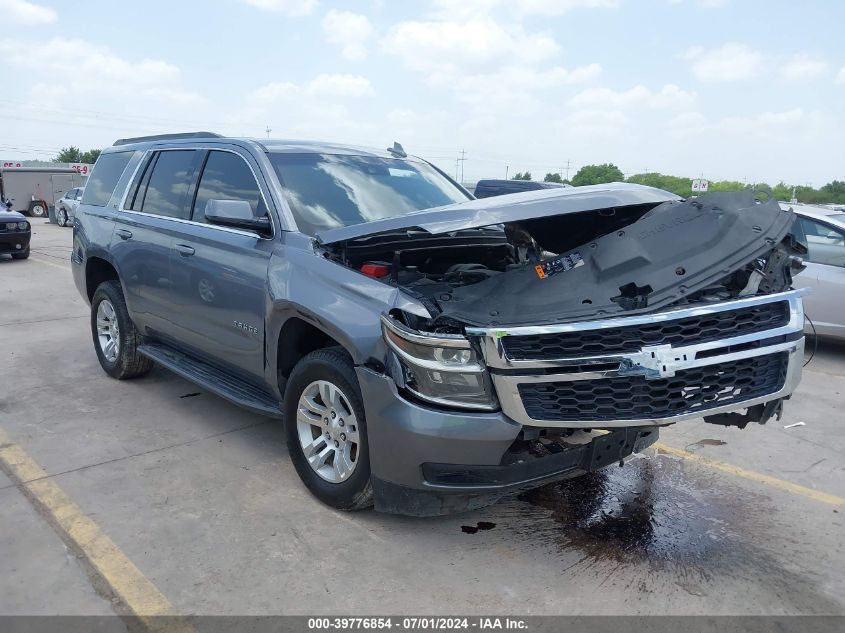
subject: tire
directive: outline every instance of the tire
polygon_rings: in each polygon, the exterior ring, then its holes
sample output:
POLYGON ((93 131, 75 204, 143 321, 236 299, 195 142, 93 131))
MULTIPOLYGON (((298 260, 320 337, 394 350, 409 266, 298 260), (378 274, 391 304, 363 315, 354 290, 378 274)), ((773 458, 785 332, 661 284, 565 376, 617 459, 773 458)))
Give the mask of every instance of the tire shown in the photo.
POLYGON ((316 350, 302 358, 294 368, 287 382, 284 403, 285 433, 292 462, 303 482, 313 495, 327 505, 342 510, 359 510, 371 507, 373 500, 365 414, 360 390, 351 358, 341 347, 316 350), (339 395, 332 405, 321 407, 324 413, 323 426, 319 426, 320 414, 316 412, 324 402, 325 384, 333 385, 339 395), (323 476, 309 462, 303 443, 307 443, 312 437, 312 461, 323 464, 320 468, 323 476), (328 450, 331 454, 332 465, 318 457, 328 450), (354 457, 351 473, 344 475, 345 467, 337 464, 349 465, 354 457), (303 397, 310 398, 310 404, 304 404, 303 397), (310 397, 316 390, 319 398, 310 397), (353 435, 357 436, 357 444, 352 439, 353 435), (308 424, 316 418, 317 424, 308 424), (300 414, 301 404, 305 410, 300 414), (336 478, 331 482, 327 476, 336 478))
POLYGON ((137 349, 141 342, 141 337, 129 315, 120 283, 116 281, 105 281, 98 286, 91 303, 91 326, 94 345, 98 359, 105 373, 118 380, 133 378, 147 374, 153 366, 153 361, 139 353, 137 349), (110 347, 104 339, 117 342, 116 347, 110 347), (103 328, 98 331, 98 321, 103 328))
POLYGON ((68 225, 68 221, 67 212, 64 208, 61 208, 57 211, 56 216, 57 223, 60 227, 64 227, 68 225))
POLYGON ((42 201, 34 201, 30 203, 28 210, 30 216, 35 217, 42 218, 47 217, 48 213, 46 204, 42 201))
POLYGON ((30 248, 28 246, 26 250, 19 252, 15 252, 11 253, 12 258, 16 260, 24 260, 29 258, 30 254, 30 248))

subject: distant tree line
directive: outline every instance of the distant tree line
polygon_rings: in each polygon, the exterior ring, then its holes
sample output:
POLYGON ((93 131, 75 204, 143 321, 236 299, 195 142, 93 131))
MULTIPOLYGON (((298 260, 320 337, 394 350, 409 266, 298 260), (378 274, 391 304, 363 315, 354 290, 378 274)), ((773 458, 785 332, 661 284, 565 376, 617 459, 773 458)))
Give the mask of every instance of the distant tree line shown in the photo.
POLYGON ((80 163, 93 164, 101 153, 101 149, 90 149, 83 152, 78 147, 72 146, 61 148, 57 156, 53 158, 53 162, 68 163, 80 163))
MULTIPOLYGON (((684 197, 692 196, 692 178, 674 176, 653 172, 635 174, 626 178, 621 170, 614 164, 606 163, 595 165, 584 165, 568 182, 557 172, 550 172, 545 175, 543 181, 570 184, 574 186, 601 184, 611 182, 628 182, 650 186, 669 191, 684 197)), ((772 186, 766 183, 758 183, 754 186, 766 185, 772 188, 776 200, 789 201, 793 196, 793 189, 798 202, 812 204, 832 203, 845 205, 845 181, 834 180, 817 189, 804 185, 791 185, 782 181, 772 186)), ((745 188, 748 184, 737 181, 722 180, 709 182, 709 191, 731 191, 745 188)), ((530 172, 516 172, 512 179, 531 180, 530 172)))

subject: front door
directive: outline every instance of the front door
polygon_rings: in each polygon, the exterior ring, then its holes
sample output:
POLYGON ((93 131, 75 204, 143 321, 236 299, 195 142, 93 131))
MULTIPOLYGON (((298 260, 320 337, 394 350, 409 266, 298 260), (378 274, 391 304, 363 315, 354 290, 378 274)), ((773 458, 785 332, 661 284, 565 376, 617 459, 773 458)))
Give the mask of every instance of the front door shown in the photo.
POLYGON ((174 238, 171 254, 171 275, 175 300, 179 307, 179 339, 188 345, 199 355, 259 380, 264 380, 265 311, 268 302, 266 282, 272 241, 252 232, 206 224, 204 212, 207 201, 215 199, 244 200, 250 202, 254 215, 262 216, 268 213, 265 196, 254 175, 260 172, 249 156, 222 150, 210 150, 207 155, 201 172, 191 213, 191 223, 183 225, 180 234, 174 238))

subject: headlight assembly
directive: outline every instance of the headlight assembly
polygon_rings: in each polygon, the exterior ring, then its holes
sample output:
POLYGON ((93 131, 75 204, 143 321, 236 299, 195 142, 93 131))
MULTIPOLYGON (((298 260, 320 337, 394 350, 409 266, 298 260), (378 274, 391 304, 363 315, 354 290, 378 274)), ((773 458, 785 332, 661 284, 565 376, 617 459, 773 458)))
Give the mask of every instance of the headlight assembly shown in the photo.
POLYGON ((15 230, 17 226, 17 223, 7 223, 5 227, 7 229, 5 230, 11 231, 15 230))
POLYGON ((28 222, 24 221, 22 221, 17 223, 17 229, 20 230, 26 230, 30 227, 29 226, 28 222))
POLYGON ((498 406, 487 371, 476 355, 468 340, 461 336, 428 335, 416 332, 402 325, 395 320, 383 315, 382 320, 383 337, 391 350, 395 353, 395 359, 398 364, 391 373, 398 384, 420 399, 441 405, 468 409, 495 410, 498 406))

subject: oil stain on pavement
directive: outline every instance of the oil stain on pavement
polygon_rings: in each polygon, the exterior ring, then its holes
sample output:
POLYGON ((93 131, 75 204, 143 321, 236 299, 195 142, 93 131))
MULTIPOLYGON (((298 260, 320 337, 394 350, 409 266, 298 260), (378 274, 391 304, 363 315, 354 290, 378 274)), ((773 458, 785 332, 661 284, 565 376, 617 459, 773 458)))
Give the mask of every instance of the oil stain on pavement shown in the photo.
POLYGON ((714 586, 728 584, 746 587, 778 598, 786 609, 807 613, 842 613, 843 605, 817 586, 825 583, 805 566, 809 551, 789 535, 789 527, 772 521, 775 505, 768 496, 753 492, 704 469, 692 468, 678 459, 661 455, 632 459, 622 468, 615 466, 577 478, 542 487, 500 503, 499 522, 503 539, 517 536, 523 545, 531 542, 544 546, 563 561, 562 575, 581 578, 594 577, 599 585, 618 584, 646 593, 665 590, 667 582, 694 596, 710 595, 714 586))

